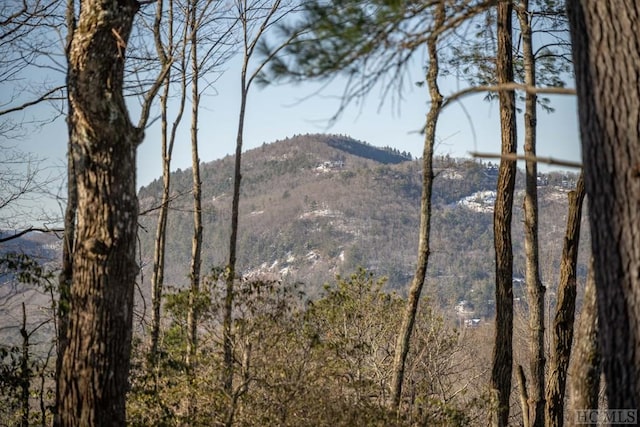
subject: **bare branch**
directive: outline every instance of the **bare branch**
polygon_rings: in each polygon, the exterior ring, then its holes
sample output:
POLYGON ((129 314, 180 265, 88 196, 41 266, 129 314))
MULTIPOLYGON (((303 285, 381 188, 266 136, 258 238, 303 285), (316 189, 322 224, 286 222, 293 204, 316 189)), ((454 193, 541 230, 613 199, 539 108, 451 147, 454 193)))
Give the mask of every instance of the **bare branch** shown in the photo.
POLYGON ((67 99, 63 96, 51 96, 56 92, 64 90, 66 86, 58 86, 51 89, 39 97, 33 100, 24 103, 18 106, 14 107, 4 110, 0 110, 0 116, 6 115, 15 112, 23 110, 27 108, 45 101, 54 100, 58 100, 67 99))
POLYGON ((149 116, 151 107, 154 99, 162 84, 169 72, 171 68, 173 63, 173 59, 169 59, 158 76, 154 82, 152 86, 147 92, 145 96, 140 117, 139 119, 138 126, 139 129, 145 129, 149 116))
MULTIPOLYGON (((153 206, 140 212, 138 216, 144 216, 149 214, 160 209, 165 205, 167 205, 173 201, 178 199, 183 196, 192 193, 192 188, 187 190, 176 194, 171 197, 167 200, 165 204, 161 203, 153 206)), ((192 212, 192 210, 183 210, 175 209, 184 212, 192 212)))
POLYGON ((0 237, 0 243, 2 243, 16 239, 28 233, 34 232, 53 233, 60 233, 64 231, 64 229, 60 228, 51 229, 47 228, 30 227, 20 231, 13 234, 9 236, 4 237, 0 237))
POLYGON ((457 100, 468 95, 483 92, 496 92, 520 90, 530 94, 547 94, 570 95, 575 95, 577 91, 573 88, 553 87, 534 87, 514 82, 497 85, 484 85, 472 87, 456 92, 446 98, 443 104, 443 108, 446 108, 448 105, 457 100))
POLYGON ((528 155, 508 154, 489 153, 473 152, 469 152, 470 155, 475 158, 501 159, 504 160, 519 160, 530 161, 552 165, 581 169, 582 167, 582 163, 570 161, 567 160, 555 159, 551 157, 544 157, 528 155))

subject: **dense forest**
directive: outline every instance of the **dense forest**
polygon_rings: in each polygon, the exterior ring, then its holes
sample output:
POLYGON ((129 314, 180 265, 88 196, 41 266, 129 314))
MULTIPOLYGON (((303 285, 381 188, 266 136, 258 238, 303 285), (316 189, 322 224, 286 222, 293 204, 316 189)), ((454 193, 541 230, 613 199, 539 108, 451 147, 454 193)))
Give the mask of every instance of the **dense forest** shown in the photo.
MULTIPOLYGON (((386 289, 406 295, 416 257, 419 197, 421 193, 421 161, 389 156, 388 151, 339 135, 299 135, 251 150, 244 154, 238 265, 241 274, 302 283, 306 295, 317 296, 324 285, 338 274, 349 275, 361 267, 387 280, 386 289)), ((434 162, 437 174, 434 184, 433 241, 427 294, 436 300, 442 310, 450 310, 463 299, 473 303, 479 317, 493 316, 492 291, 494 280, 491 249, 493 244, 492 213, 497 169, 494 164, 478 160, 441 157, 434 162)), ((234 158, 230 157, 201 165, 203 204, 203 266, 205 270, 220 268, 225 264, 226 243, 229 237, 230 197, 234 158)), ((540 208, 543 213, 540 231, 543 250, 547 255, 542 261, 545 280, 552 293, 557 284, 567 210, 567 193, 576 186, 577 173, 557 171, 540 175, 540 208)), ((173 207, 168 220, 166 282, 177 288, 186 287, 191 244, 187 237, 192 224, 189 203, 192 178, 190 169, 172 174, 173 207)), ((153 257, 153 235, 157 222, 152 208, 159 205, 162 183, 159 179, 139 191, 141 210, 150 210, 140 218, 141 261, 143 266, 151 264, 153 257)), ((524 280, 524 241, 521 202, 516 206, 514 226, 515 277, 524 280)), ((579 281, 586 280, 586 257, 580 256, 579 281)), ((517 188, 519 197, 523 197, 524 175, 520 170, 517 188)), ((526 299, 526 291, 520 286, 515 297, 526 299)), ((589 247, 586 239, 580 247, 589 247)))
POLYGON ((109 426, 136 425, 315 426, 522 425, 532 427, 611 423, 636 424, 640 395, 640 246, 638 108, 640 102, 637 4, 551 0, 325 1, 243 0, 204 2, 193 0, 11 0, 0 5, 0 221, 0 425, 109 426), (377 91, 381 103, 402 101, 411 67, 423 73, 414 85, 424 93, 423 147, 418 158, 392 145, 380 148, 344 135, 302 134, 246 151, 245 130, 253 124, 248 112, 256 85, 319 84, 319 92, 337 80, 343 87, 329 122, 336 122, 348 107, 362 105, 377 91), (500 133, 494 153, 475 153, 473 160, 437 156, 440 116, 450 105, 478 92, 497 108, 500 133), (237 129, 234 154, 209 163, 201 161, 202 123, 212 118, 210 100, 229 64, 237 64, 237 129), (550 94, 576 96, 582 151, 581 163, 544 157, 537 150, 538 111, 554 112, 550 94), (65 172, 57 174, 15 141, 64 118, 67 143, 65 172), (141 189, 136 186, 138 151, 153 127, 162 177, 141 189), (191 168, 176 171, 172 161, 180 137, 190 145, 191 168), (45 212, 45 198, 58 206, 58 217, 45 212), (541 173, 544 163, 574 171, 541 173))
MULTIPOLYGON (((415 259, 417 206, 421 192, 420 161, 343 135, 297 135, 244 153, 239 272, 242 276, 235 305, 234 359, 245 378, 237 385, 234 418, 239 425, 389 425, 395 416, 385 409, 394 332, 399 326, 401 309, 415 259)), ((481 423, 490 405, 485 387, 494 313, 491 226, 496 180, 496 165, 478 160, 441 157, 435 158, 433 255, 409 363, 412 398, 405 422, 447 425, 481 423)), ((151 307, 148 267, 153 261, 153 234, 162 187, 159 179, 139 191, 141 215, 139 232, 141 273, 135 320, 136 329, 130 400, 130 422, 135 425, 182 422, 186 416, 181 407, 189 383, 185 363, 187 338, 189 238, 191 169, 173 173, 172 209, 168 216, 165 315, 159 370, 155 375, 147 371, 144 352, 151 307)), ((228 234, 230 178, 233 172, 233 156, 201 165, 204 228, 203 243, 203 286, 199 298, 199 371, 203 377, 216 378, 223 365, 219 357, 224 247, 228 234)), ((539 175, 542 248, 548 256, 542 260, 550 313, 554 309, 569 191, 576 186, 576 173, 558 171, 539 175)), ((56 237, 32 233, 40 239, 16 239, 3 249, 7 253, 23 252, 48 263, 46 272, 56 270, 61 247, 56 237)), ((516 335, 521 347, 526 345, 527 294, 524 283, 523 230, 514 226, 516 276, 514 290, 519 323, 516 335)), ((197 384, 197 417, 189 422, 200 426, 229 415, 213 380, 197 384)), ((46 358, 54 330, 49 324, 34 333, 32 345, 35 372, 48 376, 53 365, 46 358)), ((52 302, 45 286, 22 288, 29 293, 29 328, 45 322, 52 302), (39 306, 46 315, 34 314, 39 306)), ((19 380, 20 338, 8 333, 4 338, 14 346, 5 356, 7 378, 19 380)), ((587 272, 584 253, 579 262, 580 306, 587 272)), ((20 305, 8 304, 4 316, 21 318, 20 305)), ((51 393, 52 383, 30 384, 31 389, 51 393)), ((3 283, 20 281, 6 269, 3 283)), ((522 194, 523 174, 520 170, 517 193, 522 194)), ((516 358, 525 364, 525 351, 516 358)), ((516 219, 523 215, 521 208, 515 210, 516 219)), ((515 407, 514 420, 522 416, 515 407)))

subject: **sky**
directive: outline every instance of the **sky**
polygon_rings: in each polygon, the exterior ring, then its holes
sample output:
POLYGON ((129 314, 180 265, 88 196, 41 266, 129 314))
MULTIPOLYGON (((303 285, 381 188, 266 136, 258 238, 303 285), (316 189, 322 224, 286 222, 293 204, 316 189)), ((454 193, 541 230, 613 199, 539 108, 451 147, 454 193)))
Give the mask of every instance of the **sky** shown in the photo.
MULTIPOLYGON (((425 87, 406 86, 401 100, 387 100, 381 105, 380 92, 375 90, 363 103, 349 107, 334 124, 328 120, 335 114, 339 106, 338 98, 343 88, 339 80, 318 94, 318 85, 313 83, 267 87, 252 86, 249 95, 244 137, 244 150, 299 134, 324 132, 347 135, 375 146, 388 146, 412 153, 416 158, 422 155, 424 136, 419 132, 424 124, 428 105, 428 93, 425 87)), ((470 157, 469 152, 483 152, 500 153, 498 102, 486 102, 481 94, 468 97, 446 108, 438 123, 436 153, 456 157, 470 157)), ((199 128, 200 142, 199 152, 201 161, 212 161, 233 153, 235 149, 239 108, 239 70, 232 64, 216 85, 217 95, 204 96, 199 128)), ((538 156, 580 162, 580 146, 578 132, 576 101, 575 96, 559 95, 552 97, 552 106, 557 110, 553 113, 538 112, 538 156)), ((139 149, 138 184, 143 186, 161 175, 159 135, 158 125, 147 131, 145 141, 139 149)), ((191 162, 188 115, 183 120, 179 144, 174 148, 173 168, 190 168, 191 162)), ((451 94, 463 87, 455 82, 445 81, 440 84, 443 95, 451 94)), ((540 165, 539 170, 548 170, 548 166, 540 165)), ((416 82, 422 77, 414 73, 416 82)), ((522 154, 522 141, 518 150, 522 154)), ((522 113, 518 117, 522 125, 522 113)))
MULTIPOLYGON (((419 130, 424 126, 428 103, 428 89, 408 83, 400 95, 395 91, 389 99, 382 100, 379 89, 374 89, 366 99, 358 104, 354 103, 333 123, 328 122, 338 109, 344 84, 339 79, 318 93, 319 83, 307 83, 262 87, 255 85, 250 89, 244 132, 244 151, 298 134, 315 133, 329 133, 346 135, 379 147, 388 146, 411 153, 415 157, 420 157, 423 149, 423 136, 419 130)), ((470 152, 500 153, 500 134, 497 102, 486 102, 482 93, 463 98, 445 109, 438 122, 436 154, 457 157, 470 157, 470 152)), ((232 60, 226 66, 226 71, 202 97, 199 127, 199 155, 202 162, 213 161, 235 152, 240 93, 240 65, 238 60, 232 60)), ((539 156, 577 162, 581 159, 575 96, 558 95, 551 97, 555 113, 548 113, 539 108, 537 152, 539 156)), ((67 136, 66 122, 60 117, 51 123, 33 128, 20 139, 2 143, 15 145, 22 151, 32 153, 45 160, 45 166, 57 169, 60 176, 64 176, 67 136)), ((146 136, 138 151, 137 187, 145 186, 161 176, 160 128, 157 108, 151 115, 152 124, 145 132, 146 136)), ((188 104, 179 133, 172 160, 172 170, 191 168, 190 119, 188 104)), ((46 104, 33 107, 12 117, 15 121, 31 121, 52 115, 46 104)), ((440 90, 445 97, 467 87, 463 82, 440 78, 440 90)), ((422 67, 418 64, 410 70, 409 82, 423 80, 422 67)), ((129 105, 132 122, 137 123, 139 110, 133 100, 129 105)), ((522 153, 522 113, 519 113, 518 153, 522 153)), ((27 76, 37 81, 48 80, 46 75, 27 76)), ((539 170, 544 172, 556 169, 540 163, 539 170)), ((60 210, 59 204, 54 204, 54 209, 60 210)))
MULTIPOLYGON (((380 103, 378 92, 374 92, 362 105, 353 105, 331 126, 328 119, 338 110, 339 102, 335 96, 341 93, 342 87, 337 84, 316 95, 317 85, 302 84, 262 88, 255 85, 250 91, 244 132, 244 151, 298 134, 326 132, 347 135, 375 146, 388 146, 412 153, 413 157, 421 157, 424 138, 419 132, 425 121, 428 96, 426 89, 415 86, 406 88, 401 101, 380 103)), ((467 97, 445 109, 438 122, 436 154, 457 157, 470 157, 470 152, 500 153, 500 134, 497 102, 486 102, 481 94, 467 97)), ((199 128, 200 142, 199 153, 201 161, 210 162, 235 152, 239 104, 239 79, 237 70, 230 69, 216 84, 217 94, 203 97, 199 128)), ((581 157, 577 118, 576 100, 574 96, 561 95, 552 97, 552 106, 557 110, 550 114, 539 110, 537 152, 539 156, 579 162, 581 157)), ((64 175, 67 138, 66 122, 61 118, 37 129, 19 141, 19 149, 35 154, 56 170, 54 174, 64 175)), ((160 137, 158 120, 145 133, 145 138, 138 150, 137 184, 139 189, 161 176, 160 137)), ((172 170, 191 168, 191 152, 189 130, 189 115, 185 115, 172 158, 172 170)), ((54 216, 62 216, 61 205, 54 201, 46 203, 47 209, 54 216)), ((445 96, 461 89, 454 84, 443 82, 440 89, 445 96)), ((46 116, 47 112, 36 109, 24 113, 23 118, 30 119, 41 115, 46 116)), ((539 171, 545 172, 558 169, 539 164, 539 171)), ((522 153, 522 131, 519 130, 518 152, 522 153)), ((138 120, 136 107, 130 109, 133 122, 138 120)), ((31 224, 39 225, 38 221, 29 220, 31 224)), ((522 125, 522 113, 518 120, 522 125)))
MULTIPOLYGON (((423 147, 423 136, 419 130, 424 126, 428 103, 427 87, 419 87, 411 82, 424 80, 422 63, 416 59, 409 71, 409 77, 401 93, 392 93, 391 99, 381 99, 380 88, 375 88, 366 99, 347 108, 337 121, 330 123, 340 104, 339 98, 343 91, 343 83, 340 79, 319 92, 317 82, 261 87, 254 85, 250 90, 244 132, 244 151, 298 134, 317 133, 330 133, 346 135, 378 147, 389 146, 420 158, 423 147)), ((460 99, 445 109, 438 122, 436 154, 468 158, 470 152, 500 153, 500 138, 497 102, 485 102, 482 93, 460 99)), ((240 95, 240 61, 236 59, 226 64, 226 71, 201 98, 199 133, 199 152, 201 161, 207 162, 219 159, 235 151, 240 95)), ((556 111, 550 114, 539 109, 537 151, 539 156, 579 162, 581 158, 575 96, 560 95, 550 97, 556 111)), ((50 174, 64 176, 66 167, 67 127, 63 117, 59 116, 55 121, 39 126, 31 126, 20 138, 0 139, 0 147, 15 147, 24 152, 33 154, 44 160, 43 166, 52 168, 50 174)), ((146 136, 138 151, 137 187, 146 186, 161 175, 160 128, 157 107, 151 117, 151 125, 145 132, 146 136)), ((29 89, 37 90, 39 81, 62 82, 64 77, 62 72, 54 72, 45 66, 30 68, 31 75, 22 75, 12 89, 12 82, 0 82, 0 106, 4 107, 20 101, 33 99, 36 92, 30 94, 29 89)), ((191 168, 190 125, 190 105, 187 106, 172 158, 172 170, 191 168)), ((51 117, 51 105, 41 104, 13 115, 11 119, 17 122, 34 122, 51 117)), ((439 79, 441 92, 445 97, 467 86, 449 77, 439 79)), ((138 123, 139 108, 133 100, 129 104, 132 123, 138 123)), ((519 131, 519 153, 522 153, 522 132, 519 131)), ((540 163, 539 170, 544 172, 552 168, 540 163)), ((65 63, 61 55, 57 61, 65 63)), ((522 125, 522 113, 518 122, 522 125)))
MULTIPOLYGON (((408 84, 402 92, 402 99, 386 100, 381 105, 380 90, 375 90, 360 105, 350 105, 335 123, 328 122, 338 109, 342 85, 339 80, 317 94, 318 84, 313 83, 264 87, 251 86, 245 123, 244 151, 258 146, 298 134, 326 132, 347 135, 375 146, 388 146, 412 153, 416 157, 422 156, 423 136, 419 131, 424 124, 428 105, 428 94, 426 88, 408 84)), ((476 94, 462 99, 446 108, 438 121, 436 154, 466 157, 473 151, 498 153, 500 149, 498 103, 485 101, 482 94, 476 94)), ((199 130, 201 161, 209 162, 233 153, 235 149, 239 107, 239 65, 232 61, 223 75, 214 85, 215 92, 202 96, 199 130)), ((539 156, 580 162, 580 149, 575 96, 558 95, 551 97, 555 113, 549 113, 539 110, 537 151, 539 156)), ((67 133, 65 120, 59 119, 54 122, 38 128, 20 140, 20 148, 46 159, 48 163, 60 166, 65 164, 67 133)), ((143 187, 161 175, 159 120, 144 132, 146 136, 138 152, 137 185, 143 187)), ((185 114, 172 161, 172 170, 191 167, 191 155, 189 131, 189 115, 185 114)), ((463 88, 464 84, 449 80, 441 81, 441 91, 445 96, 463 88)), ((46 115, 45 106, 27 111, 20 118, 28 119, 46 115)), ((131 104, 130 113, 133 122, 137 123, 137 108, 131 104)), ((522 154, 522 132, 519 132, 519 150, 522 154)), ((421 79, 420 73, 413 73, 414 81, 421 79)), ((550 169, 543 164, 538 167, 543 171, 550 169)), ((154 111, 150 120, 157 118, 158 112, 154 111)), ((522 113, 519 118, 522 125, 522 113)))

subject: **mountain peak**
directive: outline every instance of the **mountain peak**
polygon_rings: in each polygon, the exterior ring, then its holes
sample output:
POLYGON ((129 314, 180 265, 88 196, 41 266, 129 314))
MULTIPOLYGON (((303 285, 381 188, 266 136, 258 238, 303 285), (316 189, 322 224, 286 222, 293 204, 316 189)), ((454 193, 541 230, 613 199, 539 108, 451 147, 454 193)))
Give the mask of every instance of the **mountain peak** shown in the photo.
MULTIPOLYGON (((305 283, 307 293, 320 292, 323 284, 338 274, 348 274, 360 267, 388 278, 387 287, 402 291, 411 279, 417 260, 420 198, 422 193, 422 161, 403 161, 409 156, 390 149, 381 149, 342 135, 308 134, 294 136, 249 150, 243 154, 238 244, 237 271, 243 274, 270 274, 305 283)), ((492 200, 496 186, 495 166, 472 160, 435 157, 432 201, 432 253, 429 260, 430 291, 443 305, 463 300, 473 301, 478 313, 491 314, 492 270, 492 200)), ((204 269, 223 266, 227 261, 235 158, 228 157, 201 165, 204 269)), ((172 199, 168 222, 166 281, 179 287, 188 275, 185 268, 190 262, 192 223, 191 170, 171 174, 172 199)), ((540 181, 539 199, 545 211, 540 227, 540 240, 546 242, 548 251, 557 250, 563 239, 563 215, 566 211, 566 177, 550 174, 540 181)), ((140 217, 142 262, 151 263, 156 215, 140 217)), ((158 205, 162 188, 160 180, 141 190, 139 197, 142 211, 158 205)), ((514 220, 515 271, 522 270, 522 225, 514 220)), ((522 188, 525 175, 519 172, 518 188, 522 188)), ((517 205, 514 218, 523 216, 517 205)))
POLYGON ((270 151, 277 156, 286 153, 280 153, 283 149, 290 152, 296 148, 304 151, 309 154, 315 154, 319 156, 318 160, 327 156, 336 155, 336 153, 331 153, 327 152, 327 148, 333 149, 341 154, 349 155, 383 164, 398 164, 407 161, 413 160, 411 153, 402 152, 397 149, 387 146, 383 147, 377 147, 346 135, 332 134, 303 134, 297 135, 273 142, 268 144, 264 144, 260 147, 246 152, 246 155, 251 156, 252 152, 259 150, 264 153, 265 150, 270 151))

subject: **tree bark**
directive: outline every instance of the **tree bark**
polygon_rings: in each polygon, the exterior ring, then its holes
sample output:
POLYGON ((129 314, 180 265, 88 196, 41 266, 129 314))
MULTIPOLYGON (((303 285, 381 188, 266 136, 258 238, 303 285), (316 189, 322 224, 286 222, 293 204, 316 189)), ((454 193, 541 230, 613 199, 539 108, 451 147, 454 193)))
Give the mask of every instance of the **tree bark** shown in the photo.
MULTIPOLYGON (((528 417, 529 425, 533 427, 544 427, 545 401, 544 378, 546 359, 544 348, 544 295, 546 290, 540 277, 538 230, 538 166, 536 160, 526 160, 525 166, 524 226, 525 274, 529 304, 529 340, 530 358, 529 369, 531 373, 531 391, 529 399, 529 411, 522 415, 528 417)), ((517 14, 522 35, 522 52, 524 64, 524 79, 527 86, 536 87, 536 71, 528 0, 522 0, 517 9, 517 14)), ((524 154, 532 159, 536 157, 536 144, 537 110, 538 96, 534 93, 526 93, 525 98, 524 127, 524 154)))
POLYGON ((523 416, 523 427, 530 427, 529 406, 529 399, 526 382, 526 379, 522 365, 518 365, 518 368, 516 373, 519 387, 520 389, 520 400, 521 408, 523 416))
POLYGON ((200 175, 200 161, 198 151, 198 134, 199 102, 200 96, 199 87, 200 67, 197 54, 199 45, 198 34, 199 23, 197 21, 197 1, 193 0, 188 2, 190 10, 190 33, 191 55, 192 90, 191 134, 192 168, 193 223, 192 247, 190 273, 189 307, 187 314, 187 326, 188 332, 186 362, 189 385, 188 398, 188 420, 193 420, 196 407, 194 384, 195 375, 196 357, 198 342, 197 326, 199 313, 198 303, 200 288, 202 253, 202 236, 203 232, 201 190, 202 185, 200 175))
POLYGON ((586 284, 584 299, 579 321, 574 352, 575 356, 571 371, 570 404, 574 415, 579 410, 591 410, 598 409, 599 399, 601 369, 600 365, 599 336, 596 292, 593 271, 593 259, 586 284))
POLYGON ((241 26, 243 49, 242 64, 240 78, 240 106, 236 139, 236 143, 231 221, 231 233, 229 243, 229 258, 225 274, 226 288, 224 306, 223 333, 223 370, 222 383, 223 389, 229 398, 229 405, 225 425, 231 426, 233 421, 239 396, 246 391, 246 387, 242 386, 235 391, 233 385, 234 376, 233 337, 233 306, 236 275, 237 247, 239 224, 239 208, 242 177, 242 156, 244 128, 249 90, 254 80, 268 61, 272 59, 271 54, 250 73, 249 66, 257 45, 269 27, 274 24, 274 19, 281 6, 281 0, 275 0, 269 4, 255 3, 245 0, 237 3, 238 20, 241 26))
POLYGON ((637 1, 623 0, 612 3, 607 2, 570 0, 566 2, 570 23, 578 98, 578 106, 586 193, 589 199, 590 219, 603 367, 609 407, 615 409, 636 409, 640 404, 640 292, 640 164, 639 118, 640 104, 640 53, 637 30, 640 26, 640 5, 637 1))
POLYGON ((232 203, 231 230, 229 249, 229 260, 227 265, 223 327, 224 374, 223 381, 223 387, 226 393, 231 395, 233 390, 233 339, 232 335, 233 313, 234 285, 236 278, 237 245, 238 233, 239 209, 240 193, 242 177, 241 169, 242 161, 242 153, 244 124, 248 91, 246 84, 246 76, 249 57, 248 59, 245 54, 241 75, 241 93, 240 108, 236 141, 233 196, 232 203))
MULTIPOLYGON (((429 111, 426 118, 425 135, 423 155, 422 191, 420 209, 420 222, 417 267, 410 286, 402 323, 398 335, 395 348, 391 395, 393 409, 398 410, 401 399, 406 359, 409 351, 411 338, 423 286, 425 281, 430 251, 430 232, 432 204, 431 204, 433 180, 433 156, 436 137, 436 126, 442 108, 443 98, 440 92, 437 79, 439 74, 438 45, 438 31, 433 31, 427 42, 429 60, 426 78, 431 102, 429 111)), ((438 2, 434 14, 434 29, 443 27, 445 16, 444 2, 438 2)))
POLYGON ((576 292, 577 262, 582 214, 582 206, 585 193, 584 182, 581 174, 577 184, 576 190, 569 193, 569 210, 561 264, 560 279, 558 288, 557 307, 552 330, 552 345, 547 388, 546 425, 551 426, 562 426, 564 422, 564 401, 567 375, 573 342, 576 292))
MULTIPOLYGON (((157 358, 160 330, 161 306, 164 278, 164 274, 166 239, 166 229, 170 191, 170 169, 171 153, 168 148, 168 121, 167 117, 168 111, 168 101, 171 78, 171 71, 169 71, 163 83, 163 90, 160 98, 161 122, 162 181, 163 185, 161 202, 154 242, 154 255, 151 280, 151 299, 152 307, 151 330, 151 343, 148 356, 151 370, 155 373, 157 365, 157 358)), ((163 0, 157 1, 156 17, 154 23, 154 35, 157 54, 163 66, 167 64, 168 60, 160 35, 163 10, 163 0)), ((171 20, 169 20, 169 39, 171 43, 173 33, 171 20)))
MULTIPOLYGON (((499 168, 496 202, 494 213, 494 244, 496 259, 496 303, 495 336, 492 362, 491 385, 495 406, 493 424, 497 426, 508 426, 512 370, 513 302, 512 284, 513 254, 512 249, 511 226, 516 170, 516 161, 502 159, 499 168)), ((498 4, 497 31, 498 43, 496 72, 498 84, 513 83, 512 34, 512 2, 501 0, 498 4)), ((511 91, 500 91, 499 96, 502 147, 501 154, 507 155, 516 153, 517 142, 515 108, 515 93, 511 91)))
POLYGON ((73 160, 78 196, 76 232, 77 243, 73 255, 68 331, 58 383, 60 394, 58 425, 67 426, 108 425, 120 426, 125 424, 125 400, 130 359, 134 285, 138 270, 135 260, 135 250, 138 208, 135 183, 136 149, 144 134, 130 122, 122 92, 125 51, 133 20, 139 5, 133 0, 105 1, 87 0, 82 2, 78 21, 69 50, 68 93, 72 108, 69 120, 73 160))
MULTIPOLYGON (((530 407, 528 413, 524 415, 529 418, 529 425, 533 427, 543 427, 545 410, 545 368, 546 360, 544 343, 545 327, 544 298, 546 289, 542 284, 539 267, 539 252, 538 229, 539 220, 538 209, 537 178, 537 162, 533 160, 527 160, 525 164, 526 172, 524 207, 525 263, 525 277, 528 294, 530 344, 530 407)), ((532 31, 529 10, 529 0, 522 0, 518 6, 517 11, 522 37, 523 60, 525 84, 531 87, 535 87, 536 83, 535 60, 533 50, 532 31)), ((527 92, 525 100, 524 127, 524 149, 525 155, 533 159, 536 155, 537 113, 537 94, 527 92)))
POLYGON ((26 303, 22 302, 22 325, 20 331, 22 338, 22 350, 20 360, 20 371, 19 380, 21 392, 20 395, 21 417, 20 427, 29 427, 30 409, 30 399, 31 377, 32 371, 30 367, 31 362, 30 357, 30 343, 29 341, 30 335, 27 330, 27 318, 25 304, 26 303))
MULTIPOLYGON (((68 318, 70 306, 70 293, 72 278, 73 255, 75 243, 75 233, 77 202, 77 188, 74 161, 75 156, 73 152, 75 146, 72 142, 72 128, 70 120, 72 113, 72 103, 67 99, 68 140, 67 145, 67 203, 65 208, 64 225, 64 232, 62 242, 62 260, 60 273, 58 279, 58 301, 56 317, 57 335, 56 364, 55 379, 61 378, 63 356, 67 345, 68 318)), ((71 68, 69 52, 76 24, 74 4, 74 0, 67 0, 66 11, 67 36, 65 50, 68 69, 71 68)), ((54 424, 58 419, 58 409, 61 405, 60 382, 56 381, 55 391, 54 424)), ((66 78, 67 87, 69 87, 69 74, 66 78)))

